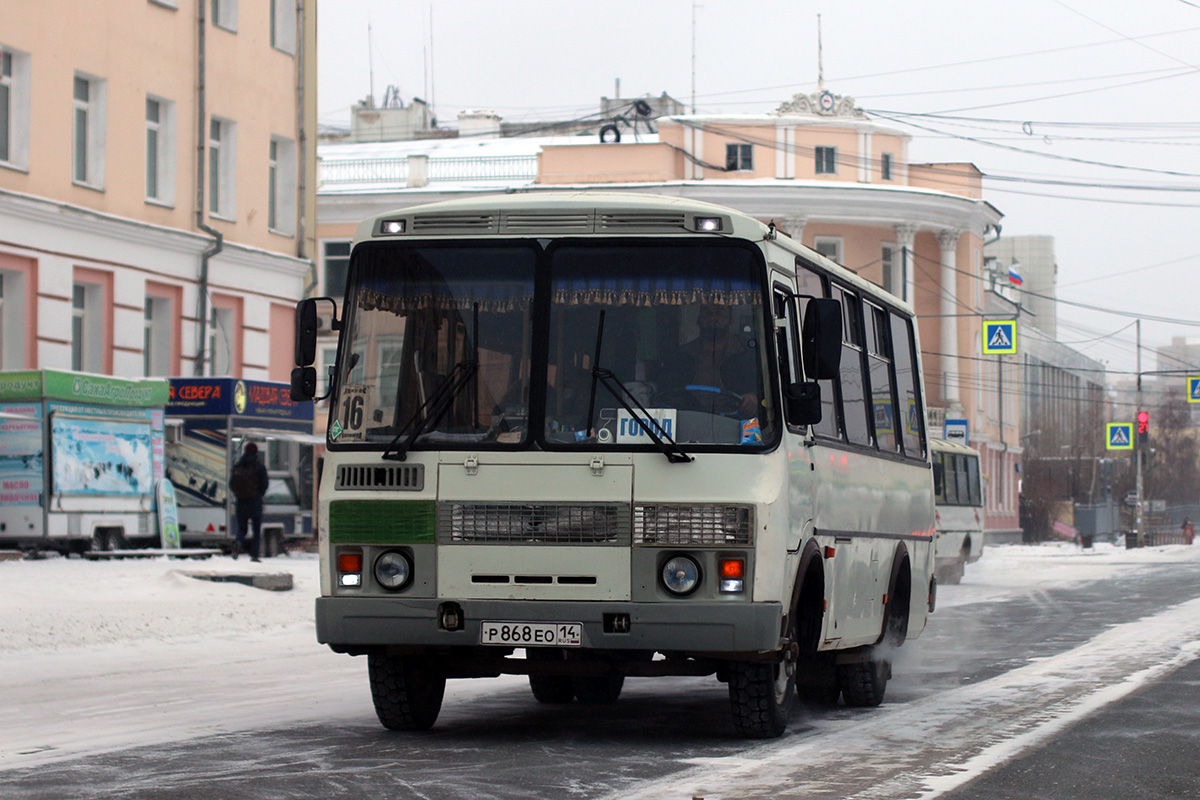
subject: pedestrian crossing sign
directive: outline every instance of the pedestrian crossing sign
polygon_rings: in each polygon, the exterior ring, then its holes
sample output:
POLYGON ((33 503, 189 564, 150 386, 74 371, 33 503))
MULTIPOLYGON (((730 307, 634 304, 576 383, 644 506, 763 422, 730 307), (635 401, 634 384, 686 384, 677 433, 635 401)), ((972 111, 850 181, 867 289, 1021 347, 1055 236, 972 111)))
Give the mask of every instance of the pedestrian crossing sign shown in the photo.
POLYGON ((1134 446, 1133 431, 1133 423, 1119 423, 1108 423, 1106 427, 1106 433, 1107 449, 1112 450, 1132 450, 1134 446))
POLYGON ((985 320, 983 324, 983 354, 1013 354, 1017 352, 1016 341, 1016 320, 985 320))
POLYGON ((1188 395, 1187 399, 1189 403, 1200 403, 1200 377, 1188 377, 1188 395))

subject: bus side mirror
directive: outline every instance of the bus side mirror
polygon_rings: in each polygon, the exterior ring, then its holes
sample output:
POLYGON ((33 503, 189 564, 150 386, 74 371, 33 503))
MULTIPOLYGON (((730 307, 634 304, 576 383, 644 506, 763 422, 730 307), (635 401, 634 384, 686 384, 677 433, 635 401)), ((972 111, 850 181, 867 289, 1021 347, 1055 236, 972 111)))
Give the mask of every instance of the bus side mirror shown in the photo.
POLYGON ((332 307, 332 317, 330 321, 330 331, 341 331, 342 323, 337 317, 337 303, 333 298, 325 297, 302 299, 297 305, 295 319, 295 338, 294 359, 296 366, 305 367, 313 365, 316 359, 317 336, 321 326, 317 310, 317 302, 328 301, 332 307))
MULTIPOLYGON (((319 323, 317 309, 317 299, 309 298, 299 302, 296 309, 295 326, 296 335, 294 357, 295 364, 299 367, 310 367, 316 359, 317 334, 319 323)), ((296 384, 295 373, 293 373, 293 388, 296 384)))
POLYGON ((802 334, 802 352, 806 375, 812 380, 829 380, 838 378, 842 345, 842 313, 840 301, 815 297, 807 305, 804 316, 802 334))
POLYGON ((944 468, 942 464, 938 463, 933 463, 934 495, 941 495, 943 491, 942 487, 943 481, 944 468))
POLYGON ((821 394, 820 387, 816 381, 796 382, 787 386, 785 393, 785 411, 788 422, 796 426, 817 425, 822 419, 821 394))
POLYGON ((315 367, 310 366, 298 366, 291 371, 291 387, 290 391, 291 399, 295 402, 303 402, 313 400, 316 394, 317 383, 315 367))

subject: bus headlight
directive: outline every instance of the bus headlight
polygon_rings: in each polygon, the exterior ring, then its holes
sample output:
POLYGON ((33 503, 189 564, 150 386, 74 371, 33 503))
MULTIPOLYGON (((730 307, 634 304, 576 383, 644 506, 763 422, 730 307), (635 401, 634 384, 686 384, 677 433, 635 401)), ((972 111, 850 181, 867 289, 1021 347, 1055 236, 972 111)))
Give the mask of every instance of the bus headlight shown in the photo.
POLYGON ((682 596, 694 591, 700 582, 700 567, 694 559, 685 555, 676 555, 667 560, 662 567, 661 577, 663 584, 667 590, 674 594, 682 596))
POLYGON ((386 551, 375 560, 374 571, 375 579, 383 588, 393 591, 403 589, 411 581, 413 573, 412 563, 406 554, 398 551, 386 551))

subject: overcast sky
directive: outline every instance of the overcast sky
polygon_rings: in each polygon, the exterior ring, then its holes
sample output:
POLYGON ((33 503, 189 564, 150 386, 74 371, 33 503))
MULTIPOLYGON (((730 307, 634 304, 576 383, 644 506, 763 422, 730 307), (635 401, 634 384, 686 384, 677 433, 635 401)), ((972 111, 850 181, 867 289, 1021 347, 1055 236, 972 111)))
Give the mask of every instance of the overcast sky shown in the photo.
MULTIPOLYGON (((911 133, 910 161, 973 161, 987 176, 984 196, 1004 213, 1003 235, 1046 234, 1055 236, 1061 300, 1195 324, 1143 322, 1143 346, 1152 347, 1179 335, 1200 338, 1200 0, 921 0, 895 1, 669 0, 435 0, 325 0, 319 7, 319 110, 322 123, 348 126, 350 106, 371 92, 371 70, 377 103, 393 85, 407 104, 414 96, 432 100, 442 124, 453 124, 462 109, 491 108, 510 121, 566 119, 596 113, 601 96, 634 97, 667 93, 691 106, 693 94, 698 112, 768 113, 797 92, 812 92, 817 84, 817 14, 821 15, 825 85, 833 92, 852 96, 876 121, 900 125, 911 133)), ((1134 368, 1133 319, 1060 304, 1059 339, 1121 371, 1134 368)), ((1153 355, 1143 353, 1143 369, 1154 369, 1153 355)))

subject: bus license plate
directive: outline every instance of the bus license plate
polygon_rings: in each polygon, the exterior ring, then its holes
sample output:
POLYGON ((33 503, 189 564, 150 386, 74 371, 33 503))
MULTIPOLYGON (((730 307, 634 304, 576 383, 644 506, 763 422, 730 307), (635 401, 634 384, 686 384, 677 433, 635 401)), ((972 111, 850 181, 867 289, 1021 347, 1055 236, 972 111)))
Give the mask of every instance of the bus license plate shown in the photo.
POLYGON ((482 621, 481 626, 481 645, 543 646, 578 647, 582 646, 582 623, 536 623, 493 621, 482 621))

